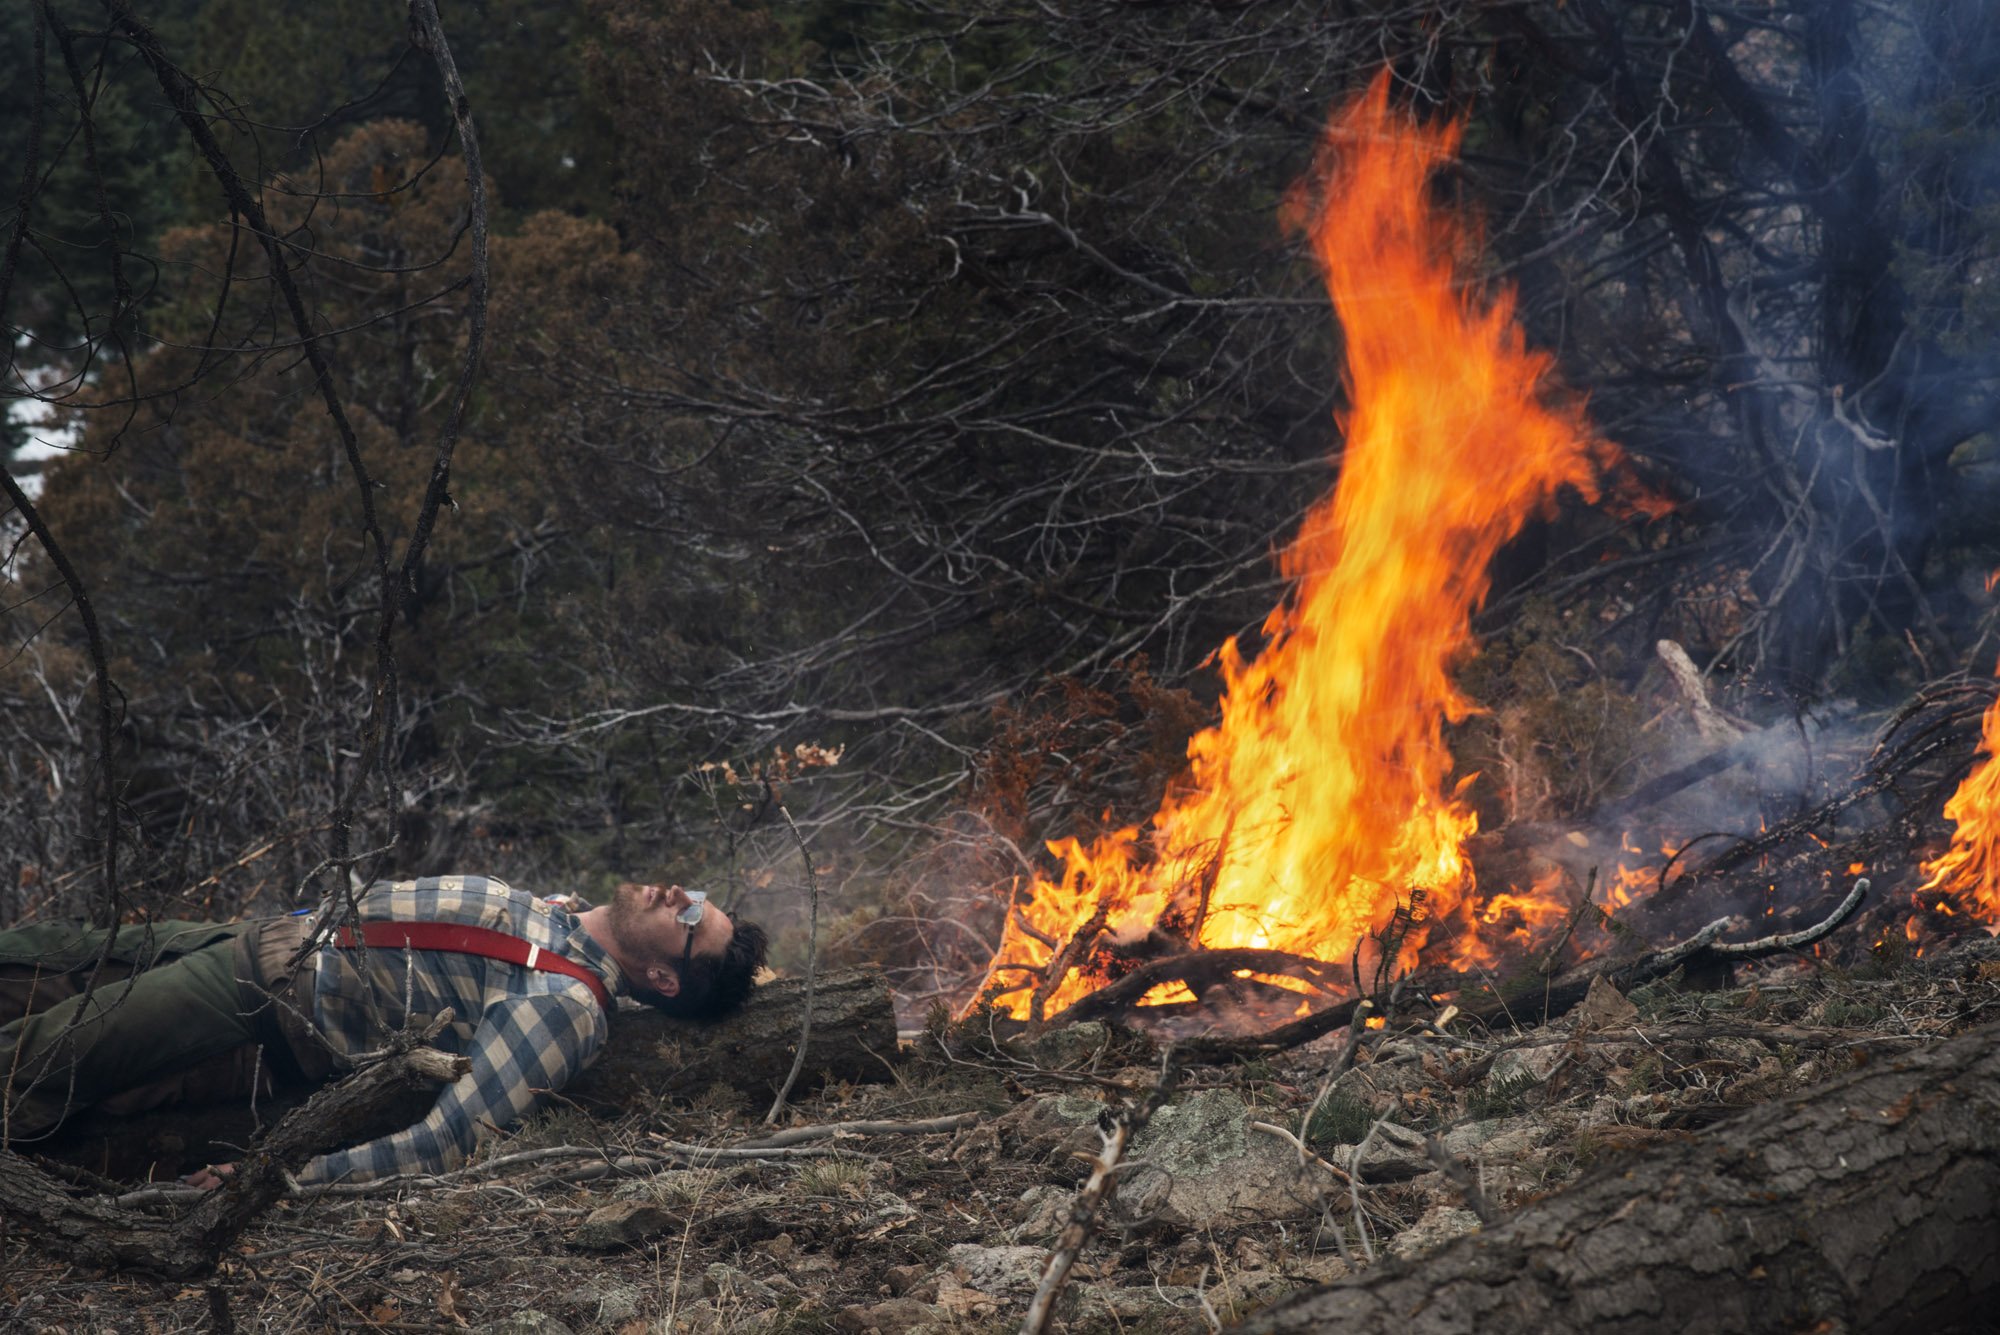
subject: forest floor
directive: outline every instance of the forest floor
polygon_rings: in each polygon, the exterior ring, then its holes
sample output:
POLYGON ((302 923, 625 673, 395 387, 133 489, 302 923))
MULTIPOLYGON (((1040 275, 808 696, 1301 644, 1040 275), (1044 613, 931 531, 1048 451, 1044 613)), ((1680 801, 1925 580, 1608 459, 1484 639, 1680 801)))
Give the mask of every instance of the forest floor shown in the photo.
MULTIPOLYGON (((1141 1034, 1088 1024, 1004 1044, 966 1026, 935 1028, 909 1047, 889 1084, 824 1088, 790 1109, 789 1126, 958 1119, 952 1131, 876 1130, 815 1137, 708 1166, 692 1166, 667 1144, 730 1147, 771 1134, 731 1089, 610 1123, 559 1108, 495 1143, 475 1165, 431 1185, 381 1184, 285 1200, 242 1236, 213 1278, 186 1284, 81 1270, 15 1236, 0 1242, 0 1329, 48 1332, 290 1331, 683 1332, 959 1332, 1016 1330, 1100 1143, 1099 1115, 1122 1099, 1142 1099, 1160 1075, 1156 1045, 1141 1034)), ((1359 1035, 1350 1067, 1325 1080, 1349 1033, 1231 1067, 1193 1067, 1126 1156, 1119 1188, 1064 1287, 1051 1329, 1079 1332, 1199 1331, 1224 1326, 1278 1297, 1372 1264, 1406 1263, 1525 1204, 1758 1104, 2000 1016, 2000 942, 1980 934, 1919 960, 1869 958, 1844 969, 1803 958, 1767 961, 1726 988, 1697 992, 1665 979, 1624 998, 1606 990, 1549 1026, 1496 1031, 1405 1020, 1359 1035)))

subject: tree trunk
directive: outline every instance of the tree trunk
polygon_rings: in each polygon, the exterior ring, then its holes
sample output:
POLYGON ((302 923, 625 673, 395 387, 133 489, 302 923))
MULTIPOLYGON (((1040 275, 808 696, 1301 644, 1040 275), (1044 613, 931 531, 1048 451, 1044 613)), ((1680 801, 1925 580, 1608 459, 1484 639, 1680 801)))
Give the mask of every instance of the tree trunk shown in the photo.
MULTIPOLYGON (((726 1019, 707 1024, 672 1019, 652 1009, 619 1012, 611 1040, 597 1062, 563 1092, 586 1106, 616 1108, 661 1095, 691 1096, 720 1083, 740 1093, 751 1103, 767 1103, 789 1074, 804 1018, 802 979, 782 979, 756 987, 742 1009, 726 1019)), ((811 1042, 796 1094, 829 1082, 871 1083, 888 1081, 897 1050, 896 1020, 886 977, 879 970, 855 969, 826 973, 817 980, 811 1042)))
POLYGON ((1313 1331, 1439 1335, 1443 1332, 1628 1335, 1697 1330, 1714 1333, 1774 1331, 1933 1332, 1990 1321, 2000 1285, 2000 1027, 1990 1026, 1920 1052, 1883 1060, 1838 1080, 1745 1113, 1684 1142, 1601 1168, 1574 1187, 1418 1260, 1383 1264, 1347 1280, 1292 1297, 1252 1317, 1240 1330, 1268 1335, 1313 1331))

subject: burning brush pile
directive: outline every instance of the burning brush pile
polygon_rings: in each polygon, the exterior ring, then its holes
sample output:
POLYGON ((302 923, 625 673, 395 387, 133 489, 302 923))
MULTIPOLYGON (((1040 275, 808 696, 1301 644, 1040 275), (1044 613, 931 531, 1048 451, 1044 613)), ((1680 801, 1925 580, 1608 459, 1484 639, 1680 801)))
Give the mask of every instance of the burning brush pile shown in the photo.
POLYGON ((1949 850, 1921 868, 1908 852, 1922 833, 1889 818, 1911 783, 1964 774, 1965 743, 1993 692, 1973 685, 1924 697, 1867 753, 1860 729, 1818 718, 1755 731, 1718 714, 1677 645, 1659 646, 1711 742, 1708 754, 1649 783, 1582 829, 1519 826, 1482 834, 1444 735, 1473 711, 1452 675, 1477 649, 1472 626, 1497 551, 1566 494, 1636 521, 1670 510, 1550 379, 1550 358, 1525 346, 1509 292, 1471 298, 1474 237, 1431 203, 1431 178, 1456 152, 1455 126, 1418 127, 1390 110, 1384 79, 1333 119, 1318 166, 1289 202, 1290 219, 1310 240, 1344 338, 1346 399, 1338 486, 1311 511, 1281 559, 1291 593, 1264 621, 1261 652, 1221 645, 1221 719, 1189 742, 1189 768, 1145 826, 1049 844, 1062 869, 1017 891, 975 1003, 1036 1026, 1118 1013, 1157 1020, 1197 1011, 1203 1025, 1334 1024, 1351 1008, 1327 1006, 1409 979, 1425 994, 1491 994, 1526 965, 1543 983, 1592 956, 1734 944, 1738 958, 1811 949, 1866 902, 1856 936, 1909 949, 2000 915, 2000 714, 1986 712, 1981 764, 1946 810, 1959 831, 1949 850), (1672 800, 1734 768, 1754 786, 1760 768, 1803 758, 1826 772, 1857 776, 1810 810, 1704 842, 1701 812, 1672 800), (1857 893, 1866 872, 1889 897, 1857 893))

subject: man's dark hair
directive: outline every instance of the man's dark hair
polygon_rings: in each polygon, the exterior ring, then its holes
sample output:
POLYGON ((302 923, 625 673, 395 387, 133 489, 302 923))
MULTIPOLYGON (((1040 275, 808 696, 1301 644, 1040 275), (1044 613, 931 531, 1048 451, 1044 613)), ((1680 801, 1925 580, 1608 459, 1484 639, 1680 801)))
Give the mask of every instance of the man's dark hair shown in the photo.
POLYGON ((676 959, 675 967, 681 970, 679 993, 671 997, 643 988, 635 989, 635 998, 674 1018, 696 1020, 717 1020, 739 1008, 750 994, 755 974, 764 964, 769 940, 763 928, 754 922, 737 920, 729 942, 720 958, 694 955, 684 963, 676 959))

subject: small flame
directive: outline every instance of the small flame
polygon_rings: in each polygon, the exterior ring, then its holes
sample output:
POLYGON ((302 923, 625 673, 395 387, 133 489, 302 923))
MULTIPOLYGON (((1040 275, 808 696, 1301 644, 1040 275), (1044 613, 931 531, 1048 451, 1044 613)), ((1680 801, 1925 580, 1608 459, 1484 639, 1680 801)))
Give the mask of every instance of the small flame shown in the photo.
MULTIPOLYGON (((1189 770, 1150 821, 1085 843, 1070 838, 1047 845, 1064 866, 1059 878, 1039 880, 1008 923, 988 981, 1004 976, 1011 990, 986 993, 1019 1017, 1032 1010, 1022 966, 1042 971, 1079 929, 1096 922, 1114 939, 1136 939, 1164 922, 1207 947, 1260 947, 1341 960, 1421 890, 1430 915, 1401 936, 1406 965, 1439 923, 1452 923, 1459 960, 1493 961, 1492 945, 1530 936, 1561 917, 1564 905, 1509 893, 1481 906, 1461 843, 1476 830, 1441 731, 1474 711, 1452 682, 1452 670, 1475 650, 1469 618, 1487 593, 1493 555, 1565 487, 1595 500, 1600 472, 1619 456, 1590 430, 1577 403, 1551 401, 1544 389, 1551 358, 1525 348, 1509 291, 1482 302, 1466 295, 1471 238, 1431 204, 1430 178, 1456 152, 1458 126, 1419 127, 1389 109, 1387 74, 1332 118, 1315 171, 1288 201, 1287 218, 1307 232, 1344 335, 1348 400, 1338 486, 1310 512, 1280 561, 1292 591, 1263 623, 1263 652, 1250 659, 1232 638, 1217 653, 1225 687, 1220 722, 1189 742, 1189 770)), ((1099 983, 1074 968, 1061 979, 1041 979, 1047 1015, 1099 983)))
POLYGON ((1973 917, 1989 924, 2000 923, 2000 695, 1996 697, 1982 719, 1982 737, 1974 767, 1945 806, 1943 815, 1955 825, 1950 847, 1937 858, 1923 864, 1922 872, 1927 878, 1920 891, 1941 890, 1958 900, 1973 917))

